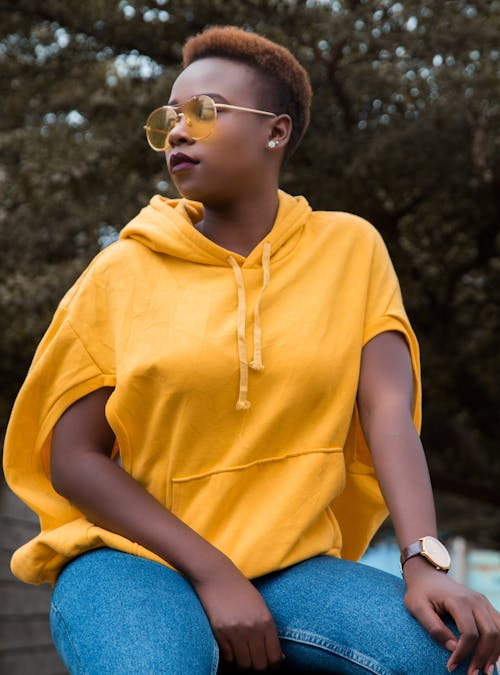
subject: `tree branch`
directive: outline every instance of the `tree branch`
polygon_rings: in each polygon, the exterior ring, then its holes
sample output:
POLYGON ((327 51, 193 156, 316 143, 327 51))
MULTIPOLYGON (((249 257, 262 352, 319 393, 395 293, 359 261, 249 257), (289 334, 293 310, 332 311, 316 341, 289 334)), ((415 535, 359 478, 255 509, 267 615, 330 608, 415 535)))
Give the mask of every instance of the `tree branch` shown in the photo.
POLYGON ((324 66, 333 91, 343 112, 347 130, 353 128, 357 122, 353 110, 353 106, 343 83, 338 76, 338 66, 342 58, 343 54, 342 50, 349 40, 346 36, 333 46, 328 56, 321 50, 317 44, 312 45, 316 57, 324 66))
POLYGON ((179 52, 172 41, 152 39, 150 25, 148 25, 148 34, 141 18, 136 18, 129 23, 141 24, 144 28, 144 39, 137 39, 137 31, 117 31, 114 27, 121 25, 114 22, 109 24, 110 31, 105 37, 96 20, 92 22, 90 16, 88 21, 82 21, 81 12, 73 12, 64 4, 58 5, 57 10, 52 3, 43 3, 32 0, 17 0, 19 1, 0 0, 0 13, 18 13, 27 18, 27 24, 31 27, 38 22, 54 22, 68 29, 69 32, 79 33, 92 37, 101 47, 110 46, 117 52, 128 52, 135 50, 163 65, 179 65, 179 52), (129 40, 128 35, 135 35, 133 42, 129 40))

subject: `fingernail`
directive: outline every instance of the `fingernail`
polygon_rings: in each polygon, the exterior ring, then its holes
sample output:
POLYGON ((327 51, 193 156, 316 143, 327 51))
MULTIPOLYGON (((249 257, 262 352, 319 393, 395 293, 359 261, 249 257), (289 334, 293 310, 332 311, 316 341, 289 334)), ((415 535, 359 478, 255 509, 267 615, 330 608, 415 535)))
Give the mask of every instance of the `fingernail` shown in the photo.
POLYGON ((447 650, 452 651, 456 648, 457 642, 456 640, 450 639, 444 645, 447 650))
POLYGON ((453 665, 447 667, 448 672, 452 672, 457 668, 457 664, 453 664, 453 665))
POLYGON ((485 672, 486 672, 486 675, 493 675, 495 666, 496 665, 492 664, 488 666, 485 672))

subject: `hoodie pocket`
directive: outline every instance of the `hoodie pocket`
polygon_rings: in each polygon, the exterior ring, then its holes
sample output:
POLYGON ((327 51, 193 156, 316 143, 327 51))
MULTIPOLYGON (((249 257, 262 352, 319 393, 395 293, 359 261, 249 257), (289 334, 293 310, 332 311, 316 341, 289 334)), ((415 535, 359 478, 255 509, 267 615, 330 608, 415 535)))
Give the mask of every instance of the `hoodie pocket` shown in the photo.
POLYGON ((341 545, 341 532, 329 506, 333 498, 342 492, 345 481, 345 468, 342 448, 317 448, 190 476, 172 478, 172 512, 228 556, 250 578, 284 567, 314 555, 327 552, 339 554, 341 545))

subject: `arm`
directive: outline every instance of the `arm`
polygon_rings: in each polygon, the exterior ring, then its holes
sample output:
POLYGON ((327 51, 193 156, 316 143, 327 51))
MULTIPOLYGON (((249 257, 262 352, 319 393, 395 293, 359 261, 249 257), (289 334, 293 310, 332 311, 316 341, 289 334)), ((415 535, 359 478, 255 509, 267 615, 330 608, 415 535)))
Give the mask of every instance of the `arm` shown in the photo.
MULTIPOLYGON (((358 405, 363 430, 371 451, 378 480, 391 515, 399 545, 401 549, 425 535, 436 536, 437 530, 431 484, 423 449, 412 419, 413 397, 412 368, 408 349, 403 336, 395 332, 387 332, 376 336, 363 348, 358 393, 358 405)), ((500 649, 500 615, 483 596, 455 582, 433 567, 419 555, 405 563, 404 576, 407 587, 405 602, 407 609, 418 619, 431 635, 452 652, 447 667, 453 670, 475 648, 467 675, 475 675, 480 668, 492 670, 500 649), (459 641, 442 621, 440 615, 447 612, 452 616, 460 632, 459 641)))
POLYGON ((56 491, 73 503, 93 522, 100 526, 141 544, 167 561, 186 576, 197 593, 210 621, 224 658, 229 661, 235 660, 241 667, 262 668, 280 662, 282 654, 273 619, 260 594, 227 557, 179 519, 161 504, 141 485, 110 458, 115 438, 105 416, 105 404, 112 392, 112 388, 102 388, 82 398, 67 409, 55 426, 52 439, 51 480, 56 491))

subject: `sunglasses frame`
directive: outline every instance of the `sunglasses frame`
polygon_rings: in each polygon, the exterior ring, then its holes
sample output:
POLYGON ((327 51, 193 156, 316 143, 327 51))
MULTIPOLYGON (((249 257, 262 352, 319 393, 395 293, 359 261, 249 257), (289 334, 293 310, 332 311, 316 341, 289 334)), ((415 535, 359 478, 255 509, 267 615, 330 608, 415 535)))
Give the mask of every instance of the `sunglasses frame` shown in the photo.
POLYGON ((277 114, 266 111, 228 104, 214 101, 211 97, 206 94, 199 94, 191 97, 181 104, 172 106, 166 105, 155 109, 150 113, 144 126, 148 143, 152 149, 158 152, 163 152, 171 147, 168 139, 171 132, 184 116, 183 110, 188 103, 197 99, 203 99, 207 100, 211 103, 214 112, 213 123, 208 133, 202 136, 197 136, 191 135, 192 140, 201 140, 208 137, 213 131, 215 127, 217 118, 217 109, 225 109, 253 113, 277 118, 277 114), (148 132, 152 129, 148 123, 152 116, 157 112, 163 110, 168 110, 173 112, 175 116, 175 123, 165 137, 165 143, 163 147, 159 148, 153 145, 150 140, 148 132))

